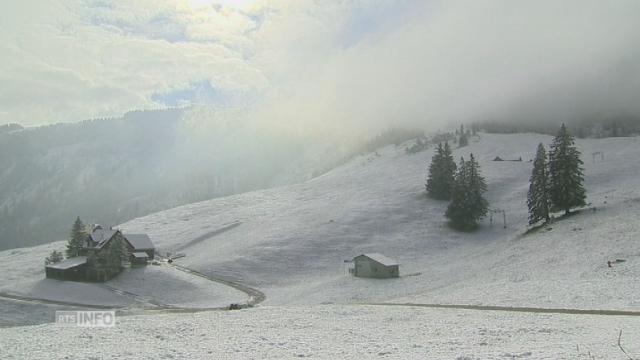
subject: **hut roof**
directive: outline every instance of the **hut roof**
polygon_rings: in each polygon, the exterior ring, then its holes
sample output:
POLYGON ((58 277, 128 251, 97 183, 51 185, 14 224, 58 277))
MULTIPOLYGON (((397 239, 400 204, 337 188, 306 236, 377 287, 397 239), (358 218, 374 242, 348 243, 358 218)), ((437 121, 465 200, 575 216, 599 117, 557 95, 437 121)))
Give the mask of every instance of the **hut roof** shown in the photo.
POLYGON ((386 266, 390 266, 399 265, 399 263, 398 262, 383 255, 378 253, 370 253, 366 254, 363 254, 357 257, 363 256, 371 259, 381 264, 386 266))
POLYGON ((136 250, 143 249, 154 249, 154 246, 147 234, 124 234, 124 236, 127 240, 136 250))
POLYGON ((87 261, 87 257, 85 256, 79 256, 75 257, 69 258, 54 264, 47 265, 48 268, 51 268, 61 270, 66 270, 86 263, 87 261))
POLYGON ((148 258, 148 254, 144 252, 133 252, 132 255, 135 258, 141 259, 146 258, 148 258))

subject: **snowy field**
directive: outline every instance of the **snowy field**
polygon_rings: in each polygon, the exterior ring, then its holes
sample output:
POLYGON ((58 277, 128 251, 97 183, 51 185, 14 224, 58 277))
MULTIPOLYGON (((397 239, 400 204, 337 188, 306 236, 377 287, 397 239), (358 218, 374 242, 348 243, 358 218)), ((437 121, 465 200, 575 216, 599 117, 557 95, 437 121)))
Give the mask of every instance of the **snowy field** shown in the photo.
POLYGON ((162 249, 178 249, 187 255, 180 263, 207 273, 220 275, 253 285, 267 293, 267 305, 308 304, 407 300, 429 302, 517 305, 549 307, 640 309, 640 244, 637 240, 640 229, 637 219, 640 214, 640 143, 638 138, 580 139, 577 144, 583 154, 588 201, 596 211, 589 210, 525 237, 527 219, 526 196, 534 153, 539 142, 549 144, 552 137, 535 134, 499 135, 482 134, 480 140, 474 139, 470 146, 453 151, 456 158, 474 153, 488 182, 488 198, 492 208, 506 210, 508 226, 503 230, 501 216, 496 216, 492 227, 487 218, 480 230, 471 234, 454 232, 447 227, 443 215, 447 203, 424 198, 424 181, 432 150, 407 156, 402 147, 388 147, 370 155, 360 157, 316 179, 297 185, 243 194, 185 206, 130 221, 120 227, 130 232, 147 232, 162 249), (344 260, 365 252, 379 252, 400 261, 402 278, 388 281, 356 279, 347 275, 344 260), (493 162, 496 155, 509 160, 522 157, 522 162, 493 162), (626 259, 609 270, 607 260, 626 259), (596 150, 605 153, 603 160, 590 156, 596 150))
POLYGON ((0 349, 4 359, 213 359, 287 359, 302 358, 325 359, 521 359, 626 359, 617 345, 619 331, 623 329, 622 344, 625 350, 635 356, 640 356, 640 323, 639 318, 514 313, 427 309, 407 307, 380 307, 353 305, 316 306, 306 307, 263 307, 238 311, 223 311, 191 314, 119 317, 115 328, 91 328, 67 327, 51 324, 0 330, 0 349))
MULTIPOLYGON (((202 308, 228 306, 231 302, 246 302, 247 295, 230 287, 182 272, 164 263, 160 266, 149 265, 145 267, 128 268, 117 277, 103 284, 62 281, 45 278, 42 260, 53 248, 64 249, 64 243, 57 243, 26 249, 9 250, 0 253, 0 270, 4 274, 0 278, 0 294, 5 294, 32 297, 38 299, 89 305, 125 307, 147 306, 146 299, 158 304, 191 308, 202 308), (113 292, 114 288, 124 292, 113 292)), ((1 310, 0 326, 4 325, 11 315, 1 310)))
MULTIPOLYGON (((56 358, 119 357, 154 358, 357 358, 546 359, 625 359, 615 343, 622 328, 627 349, 640 356, 640 322, 637 317, 541 314, 356 305, 377 302, 468 304, 611 310, 640 310, 640 178, 640 143, 637 137, 577 141, 586 167, 587 209, 525 236, 527 215, 526 196, 534 152, 539 142, 550 143, 552 137, 530 134, 508 135, 483 134, 469 146, 454 152, 456 158, 474 153, 488 182, 490 207, 507 211, 507 227, 503 229, 502 216, 485 220, 478 231, 467 235, 448 229, 443 214, 447 204, 424 196, 424 180, 432 150, 407 156, 402 147, 388 147, 354 160, 324 175, 301 184, 232 196, 184 206, 130 221, 120 226, 125 232, 147 232, 162 251, 185 253, 176 263, 210 275, 236 280, 265 292, 268 299, 258 307, 241 311, 123 316, 115 329, 58 329, 55 324, 0 329, 0 350, 11 358, 47 358, 53 350, 56 358), (350 277, 344 261, 367 251, 382 253, 400 261, 400 279, 379 280, 350 277), (522 157, 523 162, 493 162, 496 156, 513 160, 522 157), (88 342, 100 347, 97 354, 87 348, 88 342), (590 156, 599 150, 605 154, 604 160, 590 156), (606 261, 625 260, 609 268, 606 261), (64 336, 50 336, 59 330, 64 336), (119 346, 125 340, 132 346, 119 346)), ((37 247, 0 252, 0 291, 68 301, 119 304, 135 315, 137 303, 129 296, 107 291, 112 287, 159 303, 195 307, 212 307, 246 301, 246 294, 165 266, 131 270, 103 286, 92 284, 68 284, 53 290, 53 280, 44 280, 42 260, 53 249, 63 250, 62 242, 37 247)), ((4 326, 43 322, 52 307, 1 301, 0 308, 4 326)))

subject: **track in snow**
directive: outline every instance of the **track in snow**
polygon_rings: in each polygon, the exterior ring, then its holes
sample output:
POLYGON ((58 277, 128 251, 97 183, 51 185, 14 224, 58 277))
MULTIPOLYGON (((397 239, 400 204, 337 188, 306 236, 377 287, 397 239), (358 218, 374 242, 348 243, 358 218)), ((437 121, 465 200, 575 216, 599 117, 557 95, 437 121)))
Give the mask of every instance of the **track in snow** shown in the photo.
POLYGON ((231 222, 223 225, 217 229, 204 234, 174 249, 174 252, 178 252, 183 250, 191 246, 216 236, 232 229, 243 224, 238 220, 231 222))
POLYGON ((0 293, 0 298, 16 301, 20 301, 40 304, 51 305, 62 305, 67 306, 88 308, 101 309, 117 309, 124 308, 124 306, 114 305, 101 305, 80 303, 72 302, 51 300, 39 298, 25 296, 13 294, 4 293, 0 293))
POLYGON ((470 305, 448 304, 433 304, 411 303, 367 303, 362 305, 385 306, 423 307, 430 308, 459 309, 464 310, 491 311, 523 312, 530 313, 562 314, 585 315, 618 316, 640 316, 640 311, 610 310, 567 309, 555 308, 516 307, 483 305, 470 305))
POLYGON ((266 299, 266 295, 261 291, 239 283, 208 275, 192 269, 179 265, 173 263, 168 265, 172 266, 178 270, 215 282, 228 286, 245 293, 249 296, 249 300, 247 302, 247 306, 253 306, 262 302, 266 299))

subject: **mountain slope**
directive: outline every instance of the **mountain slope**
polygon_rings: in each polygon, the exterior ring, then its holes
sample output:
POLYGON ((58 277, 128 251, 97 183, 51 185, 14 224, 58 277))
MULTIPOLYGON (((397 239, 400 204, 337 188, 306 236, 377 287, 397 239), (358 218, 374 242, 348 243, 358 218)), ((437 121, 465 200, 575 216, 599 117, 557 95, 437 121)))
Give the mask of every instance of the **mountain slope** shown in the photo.
POLYGON ((206 273, 214 273, 251 284, 267 292, 267 304, 295 304, 403 300, 567 307, 640 308, 633 283, 640 275, 640 244, 632 238, 639 232, 633 220, 640 211, 637 174, 640 169, 637 138, 618 138, 577 141, 585 162, 588 199, 595 212, 585 212, 552 225, 551 230, 523 236, 527 216, 525 200, 533 155, 538 142, 549 143, 552 137, 530 134, 504 135, 482 134, 480 140, 454 152, 456 158, 474 152, 488 181, 488 198, 492 208, 506 210, 508 227, 502 228, 501 218, 496 218, 492 227, 486 220, 479 231, 470 234, 455 232, 448 228, 442 215, 447 204, 424 197, 424 177, 432 151, 407 156, 401 148, 387 147, 376 154, 360 157, 318 178, 296 185, 242 194, 176 208, 125 223, 120 227, 130 232, 148 232, 162 250, 180 249, 186 256, 178 262, 206 273), (344 260, 364 252, 380 252, 400 260, 403 277, 388 281, 360 279, 347 276, 344 260), (506 159, 522 157, 523 162, 493 162, 496 155, 506 159), (609 269, 605 262, 618 258, 628 260, 609 269), (591 153, 603 151, 606 159, 593 161, 591 153), (231 223, 240 224, 223 232, 215 231, 231 223))
MULTIPOLYGON (((206 199, 305 180, 318 168, 324 168, 336 160, 329 156, 322 156, 328 145, 289 134, 278 133, 253 126, 241 111, 192 108, 129 112, 121 118, 92 120, 69 124, 59 124, 14 131, 0 130, 0 237, 0 250, 41 244, 65 239, 74 219, 79 215, 88 223, 117 223, 157 211, 206 199)), ((337 158, 340 151, 334 151, 337 158)))

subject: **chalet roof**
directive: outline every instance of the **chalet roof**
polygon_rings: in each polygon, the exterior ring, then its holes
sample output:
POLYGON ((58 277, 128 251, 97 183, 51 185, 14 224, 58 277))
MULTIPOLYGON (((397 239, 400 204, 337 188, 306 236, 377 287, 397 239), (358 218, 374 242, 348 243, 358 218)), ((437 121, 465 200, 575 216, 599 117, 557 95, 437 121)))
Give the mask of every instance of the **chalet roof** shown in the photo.
POLYGON ((139 250, 154 249, 154 246, 147 234, 126 234, 122 236, 124 236, 127 240, 134 248, 134 249, 139 250))
POLYGON ((148 258, 148 254, 145 252, 133 252, 132 255, 134 258, 138 258, 140 259, 144 258, 148 258))
POLYGON ((386 266, 390 266, 399 265, 399 263, 398 262, 383 255, 378 253, 369 253, 367 254, 363 254, 356 257, 356 258, 359 257, 363 256, 373 260, 381 264, 386 266))
POLYGON ((96 243, 96 248, 101 248, 119 231, 117 230, 97 228, 90 235, 92 241, 96 243))
POLYGON ((78 257, 74 257, 66 259, 54 264, 47 265, 46 267, 49 268, 61 270, 66 270, 86 263, 87 261, 87 257, 85 256, 76 256, 78 257))

